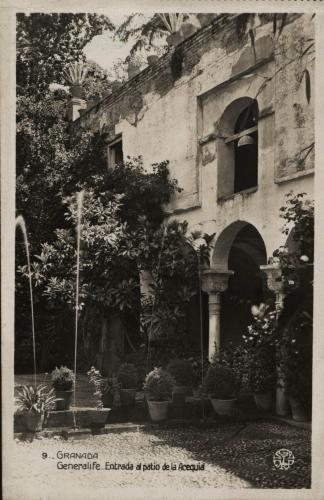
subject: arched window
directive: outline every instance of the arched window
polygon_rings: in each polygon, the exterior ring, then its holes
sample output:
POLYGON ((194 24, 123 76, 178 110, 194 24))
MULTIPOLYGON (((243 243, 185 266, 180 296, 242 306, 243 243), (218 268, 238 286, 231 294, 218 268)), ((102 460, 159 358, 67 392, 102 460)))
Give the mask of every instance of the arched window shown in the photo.
POLYGON ((234 162, 235 166, 234 179, 234 193, 257 186, 258 180, 258 110, 256 105, 254 101, 244 109, 237 118, 234 130, 234 136, 236 136, 234 143, 234 162))
POLYGON ((218 198, 220 199, 251 188, 257 187, 258 181, 258 105, 257 100, 247 97, 241 97, 232 102, 227 107, 218 123, 218 131, 219 135, 218 146, 218 198))

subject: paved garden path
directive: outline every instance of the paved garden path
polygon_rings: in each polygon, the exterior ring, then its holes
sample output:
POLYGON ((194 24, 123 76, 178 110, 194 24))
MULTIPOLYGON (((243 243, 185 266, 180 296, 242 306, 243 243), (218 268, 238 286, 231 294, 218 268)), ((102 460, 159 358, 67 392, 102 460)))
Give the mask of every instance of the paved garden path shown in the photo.
POLYGON ((306 488, 310 486, 310 431, 272 422, 247 423, 225 424, 215 429, 204 430, 192 428, 180 429, 149 429, 136 432, 113 433, 104 435, 88 436, 82 439, 66 441, 52 438, 35 439, 31 442, 15 442, 13 451, 15 455, 15 467, 12 473, 10 485, 13 491, 22 493, 5 500, 45 500, 69 499, 88 500, 93 498, 147 498, 142 493, 136 496, 137 486, 145 489, 148 498, 169 498, 170 495, 163 497, 163 488, 172 488, 173 492, 189 488, 193 492, 193 488, 199 488, 200 493, 195 498, 204 498, 202 488, 206 488, 211 494, 214 488, 306 488), (70 452, 98 453, 98 458, 94 460, 101 465, 101 470, 58 470, 58 462, 75 464, 93 462, 91 459, 59 459, 57 451, 70 452), (281 448, 289 448, 295 456, 295 462, 289 471, 281 471, 275 468, 272 461, 273 452, 281 448), (133 464, 133 470, 106 470, 106 461, 110 464, 133 464), (170 466, 170 470, 162 470, 164 463, 170 466), (137 464, 141 464, 141 470, 136 470, 137 464), (42 458, 43 453, 47 454, 47 458, 42 458), (127 491, 131 491, 131 495, 127 497, 127 491))

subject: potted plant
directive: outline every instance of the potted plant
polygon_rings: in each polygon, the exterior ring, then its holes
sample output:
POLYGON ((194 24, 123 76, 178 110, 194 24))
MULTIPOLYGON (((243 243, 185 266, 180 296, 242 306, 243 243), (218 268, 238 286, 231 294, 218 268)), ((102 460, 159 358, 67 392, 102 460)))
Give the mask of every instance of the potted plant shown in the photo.
POLYGON ((114 406, 114 402, 116 395, 120 389, 120 385, 117 379, 117 377, 113 377, 106 379, 102 376, 99 370, 92 366, 90 370, 87 372, 89 383, 94 385, 95 389, 94 393, 95 397, 100 399, 104 408, 111 408, 114 406))
POLYGON ((192 386, 194 382, 194 374, 192 366, 189 360, 173 359, 168 365, 167 370, 172 376, 175 380, 175 385, 173 389, 173 399, 183 399, 183 403, 185 400, 185 398, 192 386))
POLYGON ((149 411, 150 418, 154 422, 161 422, 167 418, 168 405, 170 400, 175 381, 171 374, 167 371, 160 368, 154 368, 147 376, 144 383, 144 389, 149 411))
POLYGON ((193 373, 193 385, 192 389, 193 397, 197 398, 201 398, 203 393, 202 379, 206 375, 209 364, 208 358, 205 354, 202 360, 201 354, 189 357, 188 359, 191 364, 193 373))
POLYGON ((71 402, 73 392, 74 378, 74 372, 65 366, 61 366, 60 368, 56 367, 52 372, 51 377, 52 381, 52 385, 55 390, 57 401, 56 405, 56 409, 60 411, 65 410, 69 410, 71 402))
POLYGON ((209 367, 204 383, 204 390, 211 401, 214 411, 219 415, 226 415, 228 416, 232 414, 236 399, 236 391, 237 389, 233 373, 231 369, 218 363, 217 363, 209 367))
POLYGON ((87 411, 87 415, 90 427, 104 427, 107 421, 108 415, 111 410, 113 403, 114 394, 112 391, 112 384, 104 379, 101 374, 99 370, 92 366, 90 370, 87 372, 88 378, 90 383, 94 385, 94 394, 96 402, 96 409, 91 409, 87 411))
POLYGON ((307 311, 302 309, 297 311, 290 320, 283 331, 280 341, 280 360, 279 367, 285 381, 292 418, 297 421, 307 421, 311 406, 312 368, 311 347, 312 339, 312 320, 310 315, 307 311))
POLYGON ((273 403, 273 393, 276 383, 276 369, 270 358, 267 361, 253 357, 247 359, 246 372, 247 370, 246 381, 246 385, 253 394, 254 400, 257 407, 258 408, 264 411, 270 411, 273 403))
POLYGON ((129 408, 135 405, 135 399, 136 391, 138 383, 138 373, 136 368, 133 363, 124 363, 120 365, 117 378, 120 385, 120 394, 121 406, 129 408))
POLYGON ((258 306, 252 306, 251 310, 254 317, 253 323, 248 326, 247 335, 243 335, 244 345, 241 350, 243 363, 243 382, 247 389, 252 392, 257 408, 264 411, 270 411, 273 404, 273 396, 277 378, 277 369, 275 344, 276 328, 276 314, 271 304, 258 306))
POLYGON ((244 364, 244 384, 247 389, 252 392, 257 408, 264 411, 270 411, 273 404, 273 396, 277 377, 276 364, 273 346, 260 343, 255 346, 249 346, 247 349, 243 350, 244 364))
POLYGON ((40 385, 36 387, 32 386, 28 386, 24 385, 19 389, 16 398, 16 402, 18 406, 18 413, 21 413, 26 430, 30 432, 37 432, 42 430, 44 419, 48 411, 54 409, 56 400, 55 396, 54 389, 48 390, 45 385, 40 385))

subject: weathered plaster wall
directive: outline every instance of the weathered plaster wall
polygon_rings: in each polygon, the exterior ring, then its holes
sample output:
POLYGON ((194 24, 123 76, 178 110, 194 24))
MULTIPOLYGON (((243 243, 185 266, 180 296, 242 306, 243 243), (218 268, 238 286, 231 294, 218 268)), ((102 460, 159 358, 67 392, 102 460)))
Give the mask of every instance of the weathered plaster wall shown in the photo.
POLYGON ((279 181, 288 176, 314 168, 314 125, 314 89, 315 85, 314 70, 314 45, 315 41, 314 26, 314 20, 311 15, 305 15, 284 29, 280 37, 280 44, 277 44, 276 59, 275 93, 276 123, 275 174, 275 178, 279 181), (309 71, 310 79, 310 101, 307 100, 305 70, 309 71))
POLYGON ((135 77, 115 94, 107 98, 82 116, 74 125, 103 131, 110 140, 122 132, 124 154, 132 156, 142 155, 145 167, 156 161, 168 159, 171 177, 176 177, 184 191, 175 198, 168 208, 171 217, 188 220, 190 229, 201 229, 208 233, 216 233, 215 242, 224 228, 239 219, 253 224, 263 237, 269 255, 284 240, 280 230, 282 223, 277 214, 288 191, 313 193, 313 177, 309 174, 313 167, 313 150, 309 153, 304 161, 298 161, 301 151, 314 141, 313 122, 313 95, 308 103, 305 92, 305 68, 309 71, 313 83, 312 49, 307 49, 314 37, 312 16, 293 16, 289 18, 280 35, 273 35, 272 23, 262 24, 255 29, 255 44, 254 51, 248 34, 239 35, 237 16, 221 16, 220 20, 204 28, 180 45, 173 54, 167 55, 135 77), (253 192, 238 193, 226 198, 218 197, 219 185, 223 180, 217 176, 222 159, 220 139, 216 137, 219 132, 219 122, 227 106, 234 100, 245 96, 257 98, 261 117, 259 124, 259 169, 258 188, 253 192))

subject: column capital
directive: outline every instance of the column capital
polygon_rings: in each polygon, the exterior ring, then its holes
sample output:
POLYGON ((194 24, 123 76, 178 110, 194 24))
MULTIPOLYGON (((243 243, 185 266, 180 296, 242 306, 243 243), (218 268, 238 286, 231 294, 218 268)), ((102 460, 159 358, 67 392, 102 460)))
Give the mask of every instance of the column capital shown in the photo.
POLYGON ((220 270, 213 268, 202 270, 201 274, 202 282, 202 289, 209 294, 224 292, 228 286, 228 281, 229 277, 233 274, 233 271, 227 270, 220 270))
POLYGON ((282 270, 280 266, 280 264, 270 264, 266 265, 261 265, 260 268, 266 274, 267 278, 267 284, 269 289, 277 293, 282 292, 283 292, 284 282, 283 284, 282 275, 282 270))

